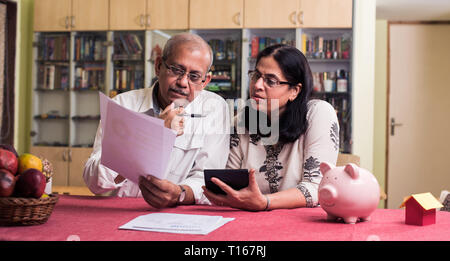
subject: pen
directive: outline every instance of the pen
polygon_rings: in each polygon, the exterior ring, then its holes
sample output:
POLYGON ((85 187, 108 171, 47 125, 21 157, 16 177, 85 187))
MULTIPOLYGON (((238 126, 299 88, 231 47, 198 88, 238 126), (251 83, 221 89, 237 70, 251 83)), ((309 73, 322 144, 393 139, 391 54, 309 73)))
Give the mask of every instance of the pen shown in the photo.
POLYGON ((206 115, 200 114, 190 113, 192 114, 185 113, 181 113, 183 114, 179 114, 177 115, 182 116, 194 118, 199 118, 206 117, 206 115))

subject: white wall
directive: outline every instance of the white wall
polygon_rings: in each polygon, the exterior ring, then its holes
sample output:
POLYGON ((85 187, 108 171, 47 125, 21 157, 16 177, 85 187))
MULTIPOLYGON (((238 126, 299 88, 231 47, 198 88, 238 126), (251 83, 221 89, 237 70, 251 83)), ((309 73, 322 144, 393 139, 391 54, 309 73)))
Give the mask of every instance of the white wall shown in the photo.
POLYGON ((375 65, 375 35, 376 13, 376 0, 354 0, 353 35, 353 66, 352 85, 353 89, 352 108, 353 115, 352 119, 353 133, 353 154, 359 155, 361 159, 361 167, 368 169, 369 171, 373 171, 373 153, 374 131, 374 109, 375 65))

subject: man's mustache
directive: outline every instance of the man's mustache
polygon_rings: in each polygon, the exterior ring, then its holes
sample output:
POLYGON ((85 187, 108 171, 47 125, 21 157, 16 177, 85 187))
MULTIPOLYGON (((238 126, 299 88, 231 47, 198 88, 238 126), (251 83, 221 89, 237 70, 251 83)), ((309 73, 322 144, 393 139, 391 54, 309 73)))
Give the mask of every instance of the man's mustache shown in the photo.
POLYGON ((185 96, 188 96, 188 93, 183 92, 182 90, 177 88, 169 87, 169 90, 185 96))

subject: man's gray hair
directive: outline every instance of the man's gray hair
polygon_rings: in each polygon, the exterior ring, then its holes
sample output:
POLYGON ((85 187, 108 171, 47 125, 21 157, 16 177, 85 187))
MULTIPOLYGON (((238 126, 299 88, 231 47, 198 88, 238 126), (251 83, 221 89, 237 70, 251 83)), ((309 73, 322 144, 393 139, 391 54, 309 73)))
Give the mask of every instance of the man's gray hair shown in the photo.
POLYGON ((213 52, 209 44, 201 37, 195 34, 189 33, 182 33, 173 36, 167 41, 164 47, 162 57, 163 60, 167 60, 173 52, 178 45, 183 44, 188 44, 191 50, 201 50, 207 48, 209 52, 210 56, 210 63, 207 69, 207 73, 209 71, 212 65, 213 61, 213 52))

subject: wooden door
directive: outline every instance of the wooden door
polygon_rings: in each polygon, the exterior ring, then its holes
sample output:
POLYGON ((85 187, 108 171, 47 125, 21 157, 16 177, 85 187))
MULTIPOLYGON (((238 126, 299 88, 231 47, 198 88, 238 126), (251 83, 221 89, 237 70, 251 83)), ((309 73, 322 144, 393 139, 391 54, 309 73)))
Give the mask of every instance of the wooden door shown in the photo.
POLYGON ((190 0, 189 17, 189 26, 193 29, 222 29, 243 28, 243 14, 244 0, 229 0, 225 1, 221 0, 190 0))
POLYGON ((147 29, 158 29, 165 30, 184 29, 188 29, 189 0, 147 0, 147 18, 146 16, 147 29))
POLYGON ((299 18, 301 25, 306 28, 352 28, 352 0, 300 0, 300 18, 299 18))
POLYGON ((91 31, 93 30, 104 31, 108 30, 109 26, 109 0, 72 0, 72 9, 71 26, 72 30, 77 31, 91 31))
POLYGON ((52 186, 67 186, 68 184, 69 163, 68 158, 68 147, 57 147, 35 146, 31 146, 30 153, 34 155, 43 157, 50 161, 54 169, 54 172, 52 178, 52 186))
POLYGON ((71 2, 71 0, 35 0, 34 7, 34 31, 70 31, 71 2))
POLYGON ((110 0, 110 10, 109 14, 110 20, 110 30, 145 30, 146 24, 146 0, 126 0, 128 1, 120 0, 110 0))
POLYGON ((281 2, 273 0, 245 0, 244 8, 245 12, 244 19, 245 28, 296 28, 299 24, 298 17, 299 19, 299 0, 286 0, 281 2))
POLYGON ((438 198, 442 190, 448 190, 450 182, 450 171, 446 164, 449 160, 450 106, 450 51, 449 47, 450 37, 450 24, 433 25, 416 23, 418 24, 389 24, 389 44, 388 127, 387 139, 388 143, 387 172, 387 208, 398 208, 404 197, 417 193, 430 192, 438 198), (390 125, 391 118, 399 125, 390 125))
POLYGON ((83 173, 84 167, 92 152, 92 148, 71 148, 69 154, 70 167, 69 170, 69 186, 74 186, 81 187, 86 186, 86 185, 83 178, 83 173))

